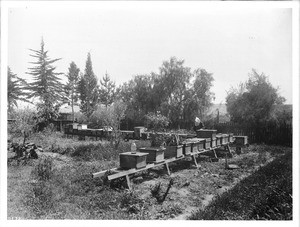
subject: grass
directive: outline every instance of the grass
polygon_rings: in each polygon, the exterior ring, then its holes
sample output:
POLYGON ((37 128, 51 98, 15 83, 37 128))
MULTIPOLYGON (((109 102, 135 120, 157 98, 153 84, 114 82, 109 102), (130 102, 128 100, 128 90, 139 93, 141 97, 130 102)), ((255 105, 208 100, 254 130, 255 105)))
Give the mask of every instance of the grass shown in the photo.
POLYGON ((292 220, 292 153, 289 152, 283 156, 277 158, 273 161, 258 170, 253 174, 243 180, 232 189, 213 200, 204 210, 200 210, 192 215, 189 219, 194 220, 272 220, 292 220))
MULTIPOLYGON (((205 209, 194 214, 191 219, 289 219, 291 207, 291 159, 288 155, 282 156, 286 148, 277 146, 251 145, 248 153, 229 160, 229 163, 240 165, 240 170, 225 170, 223 162, 214 163, 206 162, 201 162, 201 168, 197 170, 190 168, 190 162, 177 162, 169 165, 175 181, 165 202, 160 204, 151 193, 151 188, 145 182, 162 180, 166 185, 169 179, 164 168, 154 169, 148 172, 136 174, 142 179, 140 183, 133 183, 134 190, 130 192, 122 187, 111 187, 101 178, 92 179, 92 173, 119 166, 118 154, 130 150, 130 143, 122 141, 117 149, 108 141, 94 141, 90 140, 82 141, 66 138, 60 133, 45 134, 41 133, 31 137, 29 141, 43 147, 48 152, 26 165, 8 165, 8 218, 33 219, 129 219, 170 219, 177 215, 184 214, 186 205, 184 201, 189 199, 192 206, 202 207, 200 196, 215 193, 219 186, 228 186, 254 166, 259 166, 274 157, 283 157, 272 162, 238 184, 230 191, 217 198, 205 209), (183 188, 192 194, 181 194, 177 192, 183 188), (187 181, 190 186, 184 186, 187 181), (245 209, 250 205, 250 209, 245 209)), ((136 141, 137 148, 141 147, 150 146, 150 141, 136 141)), ((113 186, 119 186, 127 182, 120 178, 119 182, 114 182, 113 186)))

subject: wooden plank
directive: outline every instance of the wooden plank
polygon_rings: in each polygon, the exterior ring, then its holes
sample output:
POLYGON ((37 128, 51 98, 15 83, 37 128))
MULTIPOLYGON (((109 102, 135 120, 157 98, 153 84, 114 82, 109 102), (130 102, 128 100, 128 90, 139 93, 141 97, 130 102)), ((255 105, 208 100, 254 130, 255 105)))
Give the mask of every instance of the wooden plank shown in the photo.
POLYGON ((93 173, 92 176, 94 178, 100 177, 104 176, 107 171, 116 171, 117 169, 118 168, 114 168, 112 169, 104 170, 99 172, 93 173))

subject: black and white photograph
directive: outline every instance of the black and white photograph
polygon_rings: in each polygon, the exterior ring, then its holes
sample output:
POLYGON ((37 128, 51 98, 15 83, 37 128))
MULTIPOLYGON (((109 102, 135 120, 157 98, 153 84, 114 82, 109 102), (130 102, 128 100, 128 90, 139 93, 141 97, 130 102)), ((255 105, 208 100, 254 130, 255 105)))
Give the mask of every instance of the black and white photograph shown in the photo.
POLYGON ((1 159, 1 222, 6 226, 24 225, 30 220, 35 227, 54 219, 60 223, 82 226, 86 222, 71 222, 93 220, 91 224, 108 226, 113 224, 127 226, 179 224, 208 225, 213 221, 225 220, 230 222, 213 222, 212 226, 228 224, 235 226, 257 224, 299 226, 299 2, 291 1, 111 1, 33 1, 22 2, 5 1, 1 3, 1 159))

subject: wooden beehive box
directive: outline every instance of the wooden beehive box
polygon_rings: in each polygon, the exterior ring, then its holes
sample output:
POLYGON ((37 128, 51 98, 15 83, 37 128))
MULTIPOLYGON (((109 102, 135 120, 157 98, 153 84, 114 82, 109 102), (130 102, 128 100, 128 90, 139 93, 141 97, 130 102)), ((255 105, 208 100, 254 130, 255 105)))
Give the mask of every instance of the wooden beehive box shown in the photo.
POLYGON ((211 147, 214 148, 217 146, 217 142, 216 144, 217 139, 215 138, 216 139, 211 139, 211 147))
POLYGON ((87 129, 87 125, 85 124, 78 124, 77 126, 78 130, 83 130, 87 129))
POLYGON ((148 155, 146 161, 148 163, 156 163, 164 161, 164 152, 166 149, 167 148, 153 147, 143 147, 145 148, 141 148, 138 150, 142 153, 148 153, 148 155))
POLYGON ((229 143, 229 135, 227 134, 222 134, 222 144, 226 144, 229 143))
POLYGON ((218 146, 222 145, 222 134, 217 134, 216 137, 216 145, 218 146))
POLYGON ((165 158, 171 158, 175 157, 177 158, 182 156, 183 154, 183 145, 178 145, 176 146, 166 146, 165 155, 164 153, 165 158))
POLYGON ((233 133, 229 133, 229 142, 231 143, 235 142, 234 141, 233 133))
POLYGON ((216 137, 217 130, 215 130, 209 129, 211 130, 205 129, 199 129, 201 130, 197 130, 197 137, 200 138, 208 138, 215 139, 216 137))
POLYGON ((192 142, 185 142, 183 145, 183 154, 186 155, 187 155, 191 154, 192 150, 192 142))
POLYGON ((120 167, 126 169, 130 169, 134 168, 138 169, 142 168, 146 166, 146 160, 148 153, 144 153, 138 152, 134 153, 134 154, 130 152, 124 152, 126 153, 121 153, 119 154, 120 160, 120 167))
POLYGON ((239 146, 243 146, 248 144, 248 137, 246 136, 235 136, 235 144, 239 146))
POLYGON ((139 139, 142 137, 142 133, 146 132, 145 131, 145 127, 141 126, 137 127, 134 127, 134 138, 139 139))
POLYGON ((210 138, 206 138, 205 141, 205 149, 210 149, 211 147, 211 139, 210 138))

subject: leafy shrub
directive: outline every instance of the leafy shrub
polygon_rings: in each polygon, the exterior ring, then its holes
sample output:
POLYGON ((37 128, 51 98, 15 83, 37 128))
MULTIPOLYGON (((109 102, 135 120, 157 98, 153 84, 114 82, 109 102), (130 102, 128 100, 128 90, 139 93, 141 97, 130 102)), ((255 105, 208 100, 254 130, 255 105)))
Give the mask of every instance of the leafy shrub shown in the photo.
POLYGON ((154 129, 152 130, 157 131, 165 130, 165 129, 169 124, 169 119, 166 117, 160 114, 161 113, 156 114, 152 113, 148 113, 146 116, 147 127, 150 129, 154 129))
POLYGON ((40 180, 45 181, 50 179, 53 173, 53 158, 52 158, 48 156, 47 157, 40 159, 39 160, 39 161, 35 167, 33 173, 39 181, 40 180))

